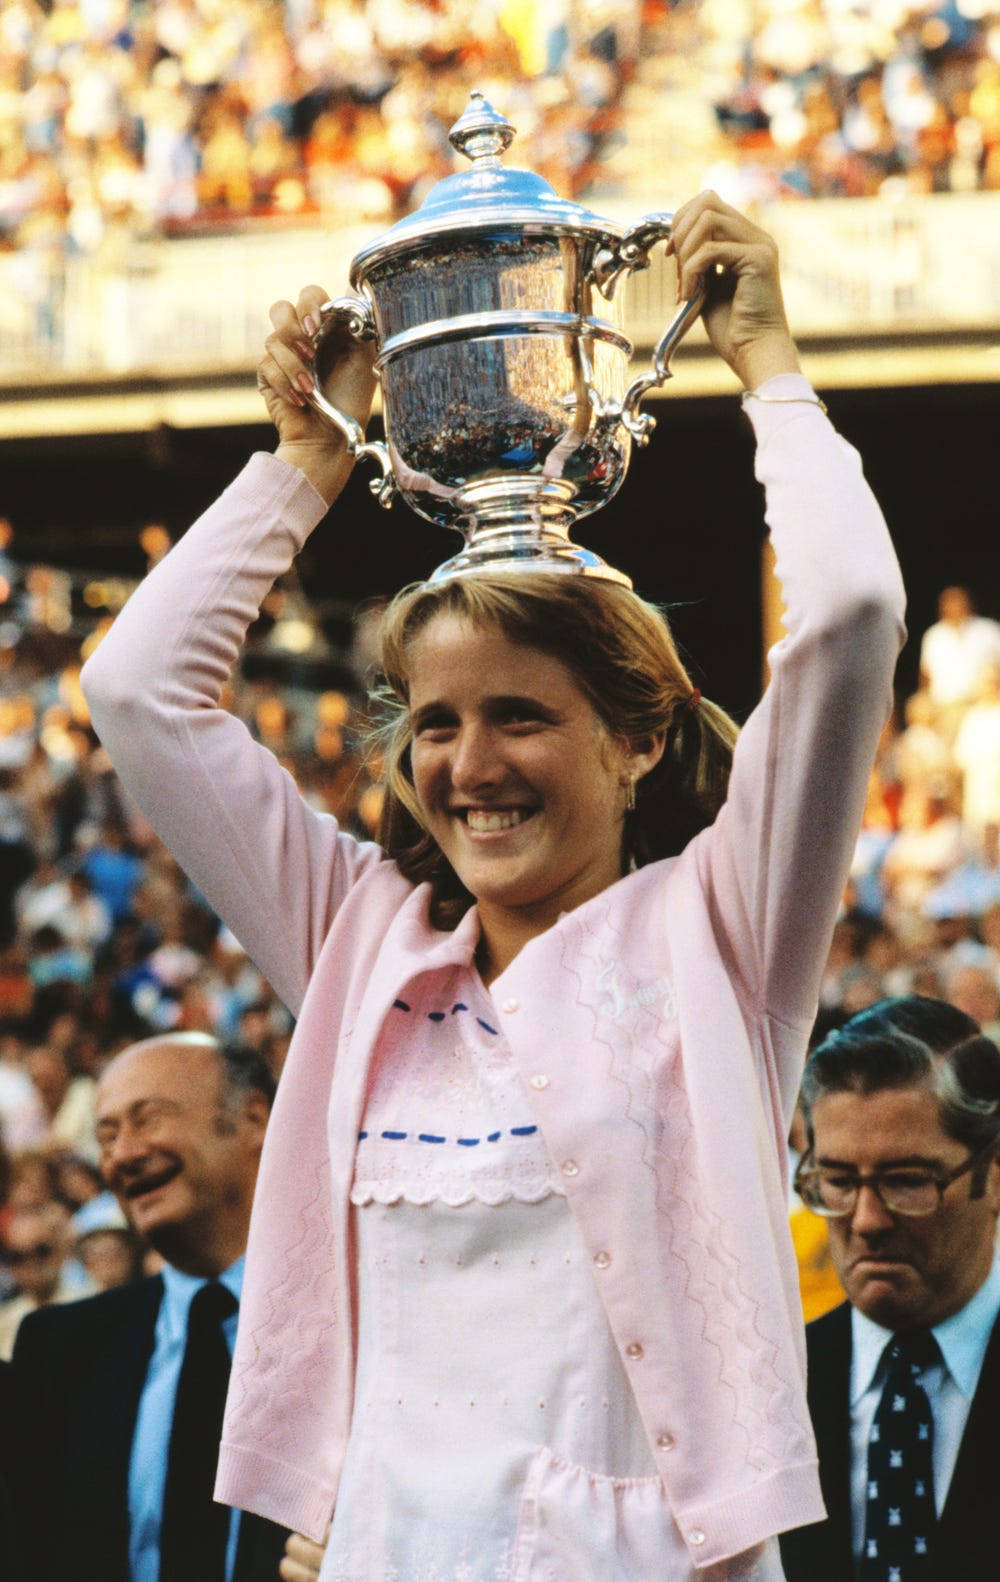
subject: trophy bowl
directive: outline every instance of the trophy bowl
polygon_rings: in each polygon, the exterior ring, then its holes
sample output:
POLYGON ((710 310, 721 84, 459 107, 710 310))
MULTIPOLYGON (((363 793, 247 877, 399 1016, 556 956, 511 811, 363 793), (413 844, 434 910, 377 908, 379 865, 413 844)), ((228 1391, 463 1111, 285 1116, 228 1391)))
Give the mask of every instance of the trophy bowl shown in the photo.
POLYGON ((515 129, 477 92, 449 133, 453 146, 471 160, 470 168, 436 183, 422 206, 358 253, 351 264, 350 282, 357 294, 325 303, 315 341, 319 365, 323 342, 336 324, 374 343, 387 439, 368 443, 360 426, 316 390, 309 399, 345 437, 351 454, 375 460, 381 471, 370 487, 385 507, 399 495, 422 517, 462 532, 465 547, 433 574, 436 579, 510 564, 629 580, 568 537, 574 522, 606 504, 624 481, 633 441, 644 445, 655 420, 637 409, 645 392, 670 377, 669 356, 703 305, 703 288, 679 307, 654 351, 651 371, 627 383, 633 347, 618 321, 616 287, 630 271, 648 265, 650 248, 670 236, 672 214, 649 214, 627 231, 556 195, 539 176, 500 163, 515 129))

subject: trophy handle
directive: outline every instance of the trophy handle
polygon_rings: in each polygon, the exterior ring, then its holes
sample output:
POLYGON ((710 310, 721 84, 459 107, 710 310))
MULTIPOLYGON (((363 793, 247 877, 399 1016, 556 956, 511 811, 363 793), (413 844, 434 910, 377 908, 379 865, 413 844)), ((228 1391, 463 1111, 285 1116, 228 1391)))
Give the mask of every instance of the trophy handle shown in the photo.
MULTIPOLYGON (((638 404, 649 390, 664 383, 673 376, 669 363, 675 348, 701 313, 706 291, 704 280, 699 278, 690 297, 681 303, 653 351, 651 371, 638 377, 628 388, 620 404, 618 421, 624 425, 638 445, 646 445, 656 422, 652 415, 638 412, 638 404)), ((674 216, 668 212, 646 214, 627 231, 614 250, 602 250, 595 261, 592 273, 593 281, 604 296, 610 300, 621 277, 649 266, 651 248, 659 241, 667 241, 671 235, 674 216)))
MULTIPOLYGON (((335 427, 345 439, 349 454, 357 460, 371 458, 380 466, 380 475, 370 480, 369 488, 383 508, 389 509, 399 491, 393 474, 387 446, 381 441, 366 442, 364 430, 357 420, 334 406, 321 391, 318 382, 307 397, 308 402, 335 427)), ((334 328, 341 327, 357 340, 374 340, 376 332, 371 305, 365 298, 346 296, 325 302, 320 309, 320 326, 312 340, 318 362, 323 343, 334 328)))

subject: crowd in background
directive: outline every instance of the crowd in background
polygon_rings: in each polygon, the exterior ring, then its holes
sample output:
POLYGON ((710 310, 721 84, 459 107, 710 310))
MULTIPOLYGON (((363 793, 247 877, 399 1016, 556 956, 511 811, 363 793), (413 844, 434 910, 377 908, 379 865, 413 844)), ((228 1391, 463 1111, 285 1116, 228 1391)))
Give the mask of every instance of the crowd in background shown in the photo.
POLYGON ((993 0, 702 0, 692 17, 718 119, 739 159, 744 201, 781 196, 860 196, 1000 189, 1000 6, 993 0))
POLYGON ((0 10, 0 238, 15 249, 49 244, 90 255, 137 236, 167 234, 267 216, 318 217, 325 221, 389 220, 419 204, 429 184, 454 168, 446 130, 462 111, 470 90, 477 87, 513 121, 533 165, 563 193, 579 191, 615 121, 618 96, 636 50, 637 0, 555 0, 542 10, 515 0, 81 0, 8 0, 0 10))
POLYGON ((622 92, 643 58, 672 51, 699 75, 740 173, 740 201, 800 195, 821 197, 1000 188, 1000 5, 994 0, 556 0, 541 8, 515 0, 121 0, 8 0, 0 10, 0 247, 114 256, 131 240, 278 216, 329 222, 388 221, 418 205, 431 183, 454 168, 446 131, 476 86, 518 126, 522 157, 566 195, 583 194, 615 140, 629 135, 622 92))
MULTIPOLYGON (((101 1193, 94 1137, 95 1079, 110 1056, 130 1042, 166 1029, 201 1030, 253 1045, 279 1073, 292 1029, 289 1014, 127 800, 93 732, 78 682, 79 668, 129 587, 85 583, 50 568, 20 565, 7 549, 0 557, 0 1297, 0 1356, 9 1350, 18 1320, 34 1303, 67 1298, 132 1276, 144 1256, 113 1201, 101 1193)), ((942 591, 940 618, 922 637, 920 686, 885 732, 824 984, 818 1026, 823 1031, 883 995, 913 991, 946 997, 971 1014, 994 1037, 1000 1036, 1000 623, 976 615, 964 589, 942 591)), ((289 768, 307 799, 362 837, 376 831, 381 804, 380 765, 359 755, 373 611, 358 612, 351 642, 337 658, 342 685, 295 662, 282 673, 276 655, 304 654, 315 635, 294 587, 275 590, 249 640, 226 703, 289 768)), ((831 1297, 821 1221, 800 1222, 797 1234, 807 1284, 820 1277, 825 1305, 831 1297)), ((164 529, 150 526, 141 537, 150 564, 169 546, 164 529)))

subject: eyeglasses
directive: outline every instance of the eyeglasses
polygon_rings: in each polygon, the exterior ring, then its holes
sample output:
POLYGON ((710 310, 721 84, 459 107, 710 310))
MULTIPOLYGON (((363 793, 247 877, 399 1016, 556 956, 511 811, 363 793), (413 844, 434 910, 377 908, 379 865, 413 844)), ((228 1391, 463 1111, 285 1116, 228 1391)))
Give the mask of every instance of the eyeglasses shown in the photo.
POLYGON ((949 1173, 926 1169, 896 1169, 866 1174, 835 1168, 810 1166, 808 1154, 801 1162, 794 1178, 795 1189, 808 1208, 823 1217, 836 1219, 850 1217, 855 1211, 861 1187, 870 1186, 887 1212, 908 1217, 927 1217, 940 1209, 945 1189, 997 1151, 1000 1139, 994 1138, 987 1145, 949 1173))
POLYGON ((34 1259, 43 1259, 51 1257, 55 1251, 53 1243, 40 1243, 31 1247, 20 1249, 4 1249, 2 1255, 3 1261, 12 1266, 16 1266, 34 1259))

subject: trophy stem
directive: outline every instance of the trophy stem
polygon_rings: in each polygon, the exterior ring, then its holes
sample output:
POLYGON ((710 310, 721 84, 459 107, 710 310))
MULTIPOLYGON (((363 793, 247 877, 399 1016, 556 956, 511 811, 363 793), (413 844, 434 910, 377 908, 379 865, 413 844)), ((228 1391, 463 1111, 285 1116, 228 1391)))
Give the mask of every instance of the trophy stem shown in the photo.
POLYGON ((566 480, 532 478, 485 480, 459 491, 454 499, 463 512, 456 525, 466 536, 465 548, 433 572, 431 583, 485 571, 532 571, 595 576, 631 587, 631 580, 592 552, 569 541, 569 531, 578 513, 574 504, 577 488, 566 480))

